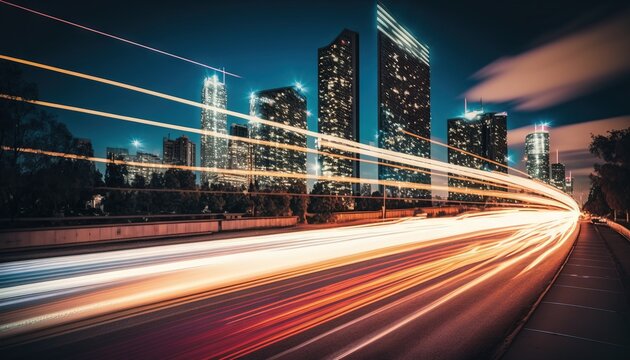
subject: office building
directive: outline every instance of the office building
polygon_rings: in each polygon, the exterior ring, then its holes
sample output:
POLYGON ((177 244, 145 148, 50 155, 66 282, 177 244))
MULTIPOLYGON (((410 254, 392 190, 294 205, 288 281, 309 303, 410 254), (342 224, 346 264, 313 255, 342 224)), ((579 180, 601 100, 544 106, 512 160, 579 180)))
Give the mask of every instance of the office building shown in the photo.
MULTIPOLYGON (((127 183, 132 184, 138 175, 144 177, 145 183, 149 183, 152 177, 153 173, 162 173, 165 171, 161 168, 157 167, 144 167, 141 165, 133 165, 127 164, 127 175, 125 179, 127 183)), ((162 164, 162 161, 158 155, 150 153, 138 151, 135 155, 129 155, 125 156, 124 160, 128 162, 139 163, 162 164)))
MULTIPOLYGON (((328 45, 318 49, 318 127, 320 133, 359 142, 359 50, 358 33, 345 29, 328 45)), ((358 158, 359 154, 348 152, 326 147, 319 147, 321 151, 343 156, 344 158, 321 155, 319 161, 322 176, 347 177, 359 177, 360 165, 359 161, 354 161, 347 158, 358 158)), ((359 193, 359 185, 345 182, 328 181, 323 184, 333 194, 344 194, 359 193)))
MULTIPOLYGON (((201 135, 200 160, 202 167, 223 169, 227 168, 228 158, 228 143, 227 139, 209 135, 201 135)), ((205 79, 202 92, 202 104, 210 106, 219 109, 227 109, 227 95, 225 83, 219 80, 218 76, 214 75, 205 79)), ((201 130, 227 135, 227 115, 217 110, 203 108, 201 114, 201 130)), ((202 184, 208 183, 221 183, 222 179, 223 173, 205 171, 201 175, 202 184)))
POLYGON ((171 141, 170 137, 163 138, 163 163, 166 164, 190 166, 195 166, 196 146, 187 136, 183 135, 171 141))
MULTIPOLYGON (((507 113, 503 112, 498 113, 494 112, 470 111, 465 110, 465 114, 461 117, 449 119, 447 129, 448 145, 452 147, 448 149, 448 163, 479 170, 500 172, 507 173, 507 113)), ((458 188, 465 191, 472 190, 499 190, 504 189, 462 179, 460 174, 449 174, 448 185, 453 188, 458 188)), ((486 201, 490 199, 484 196, 459 192, 449 192, 449 199, 460 201, 486 201)))
POLYGON ((561 163, 555 163, 551 165, 551 185, 552 185, 562 191, 566 191, 566 187, 565 180, 566 176, 565 173, 565 165, 561 163))
MULTIPOLYGON (((232 170, 246 171, 250 171, 252 167, 252 155, 251 146, 249 143, 235 139, 229 139, 228 146, 228 168, 232 170)), ((225 183, 234 187, 246 189, 249 187, 252 177, 250 174, 226 174, 224 178, 225 183)), ((230 135, 235 137, 248 138, 249 134, 248 127, 244 125, 236 124, 232 124, 230 128, 230 135)))
POLYGON ((544 125, 539 126, 541 127, 536 126, 534 132, 527 135, 525 143, 526 163, 527 172, 530 177, 549 183, 550 179, 549 141, 549 134, 544 125))
MULTIPOLYGON (((430 143, 403 133, 402 130, 427 138, 431 137, 430 81, 429 49, 398 23, 382 4, 377 3, 378 82, 378 143, 380 148, 427 158, 430 158, 430 143)), ((379 165, 379 179, 409 182, 431 185, 430 173, 403 169, 379 165)), ((416 190, 416 189, 402 188, 386 189, 396 196, 427 198, 431 196, 430 190, 416 190)))
POLYGON ((126 158, 129 154, 129 152, 127 148, 123 148, 107 147, 106 150, 106 157, 109 159, 122 159, 126 158))
MULTIPOLYGON (((259 118, 298 128, 307 129, 307 113, 306 98, 296 86, 259 91, 252 94, 250 98, 250 114, 259 118)), ((263 145, 253 145, 253 170, 262 171, 278 172, 284 174, 293 174, 299 177, 306 174, 306 152, 279 147, 263 145)), ((250 138, 258 140, 268 141, 282 145, 291 145, 306 148, 306 135, 253 121, 250 125, 250 138)), ((282 177, 256 176, 254 180, 260 189, 281 189, 286 190, 292 185, 305 185, 306 179, 282 177)))

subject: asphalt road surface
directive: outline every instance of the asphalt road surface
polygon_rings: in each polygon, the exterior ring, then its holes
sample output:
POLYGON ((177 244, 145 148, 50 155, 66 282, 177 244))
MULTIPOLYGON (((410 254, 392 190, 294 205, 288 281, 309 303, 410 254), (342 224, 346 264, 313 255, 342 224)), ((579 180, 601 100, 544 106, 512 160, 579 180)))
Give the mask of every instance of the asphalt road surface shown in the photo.
POLYGON ((338 358, 487 358, 528 310, 549 282, 571 248, 577 228, 577 215, 561 211, 506 210, 445 219, 409 219, 398 222, 288 233, 229 240, 174 245, 12 262, 0 265, 0 346, 4 358, 41 357, 101 359, 124 358, 279 358, 283 359, 338 358))

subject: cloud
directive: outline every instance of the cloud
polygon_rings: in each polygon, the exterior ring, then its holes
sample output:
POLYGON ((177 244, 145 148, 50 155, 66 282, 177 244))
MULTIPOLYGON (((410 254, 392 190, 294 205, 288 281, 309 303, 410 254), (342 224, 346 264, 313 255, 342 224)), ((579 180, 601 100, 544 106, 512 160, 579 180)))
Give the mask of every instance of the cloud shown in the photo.
MULTIPOLYGON (((550 135, 550 148, 554 153, 557 149, 562 153, 571 151, 582 150, 587 151, 589 145, 591 141, 591 134, 602 135, 610 130, 627 128, 630 124, 630 115, 597 120, 568 125, 548 128, 550 135)), ((523 147, 526 135, 534 131, 533 126, 527 126, 508 131, 508 147, 523 147)))
POLYGON ((466 92, 465 96, 472 98, 481 98, 489 102, 515 102, 518 110, 537 110, 565 102, 585 93, 607 80, 630 71, 630 42, 627 37, 630 32, 630 13, 626 13, 611 21, 597 25, 577 33, 546 44, 515 56, 498 59, 473 75, 482 81, 466 92))
MULTIPOLYGON (((585 122, 562 126, 548 128, 550 136, 551 163, 556 162, 555 154, 558 149, 560 162, 565 164, 568 176, 570 171, 574 179, 574 195, 577 200, 585 201, 590 187, 589 175, 593 172, 593 165, 602 161, 587 151, 591 141, 591 134, 598 135, 604 135, 609 130, 626 128, 630 126, 630 115, 585 122)), ((523 156, 525 137, 534 130, 533 126, 527 126, 508 131, 508 147, 523 156)), ((525 171, 525 163, 521 161, 515 165, 520 171, 525 171)))

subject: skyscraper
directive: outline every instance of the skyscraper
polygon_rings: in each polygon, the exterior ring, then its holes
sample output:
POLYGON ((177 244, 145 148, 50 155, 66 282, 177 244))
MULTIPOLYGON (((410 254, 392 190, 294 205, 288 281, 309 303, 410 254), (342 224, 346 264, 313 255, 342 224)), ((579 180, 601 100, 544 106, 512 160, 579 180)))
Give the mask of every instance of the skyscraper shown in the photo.
POLYGON ((559 162, 558 155, 557 158, 557 162, 552 164, 551 165, 551 185, 563 191, 566 191, 565 176, 566 171, 565 169, 565 165, 559 162))
MULTIPOLYGON (((227 155, 227 139, 202 134, 201 139, 200 159, 202 167, 226 169, 228 161, 227 155)), ((227 109, 227 96, 225 83, 220 81, 217 75, 205 79, 202 94, 202 103, 206 105, 221 109, 227 109)), ((203 108, 201 115, 201 129, 227 135, 227 115, 218 111, 203 108)), ((222 182, 222 174, 207 172, 203 172, 201 176, 202 184, 209 182, 222 182)))
POLYGON ((190 166, 195 166, 196 162, 195 160, 196 146, 187 136, 183 135, 171 141, 170 137, 163 139, 163 163, 168 164, 190 166))
MULTIPOLYGON (((255 92, 250 96, 250 114, 263 119, 307 130, 307 115, 306 98, 297 88, 292 86, 255 92)), ((253 145, 253 170, 280 172, 284 174, 306 174, 306 156, 305 152, 276 147, 261 145, 253 145)), ((306 147, 306 139, 305 135, 252 121, 250 129, 252 139, 270 141, 276 143, 306 147)), ((288 189, 293 184, 305 185, 305 180, 292 178, 280 177, 256 176, 255 181, 261 189, 270 188, 288 189)))
POLYGON ((573 195, 573 179, 570 171, 569 176, 568 175, 565 179, 565 190, 569 195, 573 195))
MULTIPOLYGON (((251 170, 252 157, 251 144, 233 139, 230 139, 228 143, 228 169, 248 171, 251 170)), ((231 174, 225 176, 225 182, 235 187, 240 187, 247 188, 252 180, 250 175, 231 174)), ((238 124, 232 124, 230 128, 230 135, 243 138, 248 138, 248 130, 247 126, 238 124)))
MULTIPOLYGON (((359 54, 358 33, 345 29, 328 45, 318 49, 318 122, 319 132, 359 142, 359 54)), ((329 156, 320 156, 319 164, 323 176, 359 177, 359 161, 329 156)), ((324 184, 332 193, 342 194, 359 193, 359 184, 355 184, 340 182, 328 182, 324 184)), ((356 158, 360 155, 322 146, 319 150, 352 158, 356 158)))
MULTIPOLYGON (((474 169, 507 173, 507 113, 484 112, 480 111, 465 111, 464 116, 450 119, 448 121, 448 145, 492 161, 487 161, 451 148, 448 149, 448 163, 468 167, 474 169)), ((464 188, 484 190, 497 190, 501 188, 484 185, 470 181, 449 177, 448 181, 449 187, 464 188)), ((462 193, 449 192, 449 199, 461 201, 483 201, 488 198, 482 196, 462 193)))
POLYGON ((527 135, 525 143, 526 161, 526 166, 528 175, 536 179, 549 183, 550 178, 549 143, 549 134, 545 129, 545 125, 541 125, 540 131, 536 125, 534 132, 527 135))
MULTIPOLYGON (((430 78, 429 49, 398 23, 382 4, 377 3, 378 55, 378 141, 381 148, 418 156, 430 158, 430 143, 405 134, 400 131, 405 130, 429 139, 431 134, 430 114, 430 78)), ((421 172, 379 165, 379 179, 401 181, 427 184, 431 183, 430 173, 421 172)), ((415 190, 402 188, 397 195, 427 198, 431 195, 429 190, 415 190)))

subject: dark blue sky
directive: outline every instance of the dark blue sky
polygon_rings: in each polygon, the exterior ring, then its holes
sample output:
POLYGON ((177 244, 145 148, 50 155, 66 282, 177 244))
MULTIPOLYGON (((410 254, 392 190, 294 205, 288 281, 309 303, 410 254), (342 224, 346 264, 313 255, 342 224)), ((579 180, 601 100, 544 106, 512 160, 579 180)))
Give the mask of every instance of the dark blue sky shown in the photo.
MULTIPOLYGON (((345 27, 360 32, 361 142, 372 142, 376 129, 376 50, 375 1, 267 1, 193 2, 115 1, 99 2, 14 0, 19 4, 186 57, 242 75, 243 79, 227 78, 228 109, 248 113, 248 96, 251 91, 288 85, 298 81, 306 86, 309 110, 316 115, 317 48, 326 45, 345 27)), ((622 2, 601 1, 578 4, 572 1, 499 1, 466 3, 454 1, 391 1, 384 2, 397 19, 431 49, 432 113, 432 137, 445 140, 446 119, 461 114, 463 106, 462 94, 475 84, 472 74, 500 57, 515 55, 609 17, 625 8, 622 2)), ((212 74, 200 67, 151 52, 0 4, 0 53, 100 76, 199 101, 203 76, 212 74)), ((82 80, 24 67, 28 79, 40 85, 40 99, 199 128, 201 114, 198 109, 82 80)), ((509 112, 509 129, 544 120, 560 125, 629 114, 627 101, 630 90, 626 76, 609 82, 570 101, 537 111, 514 111, 512 104, 486 104, 484 109, 509 112)), ((161 153, 161 139, 170 131, 101 118, 65 112, 57 112, 76 137, 91 138, 98 156, 104 156, 106 146, 129 147, 132 138, 142 139, 146 151, 161 153)), ((309 123, 311 129, 316 129, 316 117, 312 116, 309 123)), ((444 151, 434 151, 437 157, 444 161, 444 151)))

